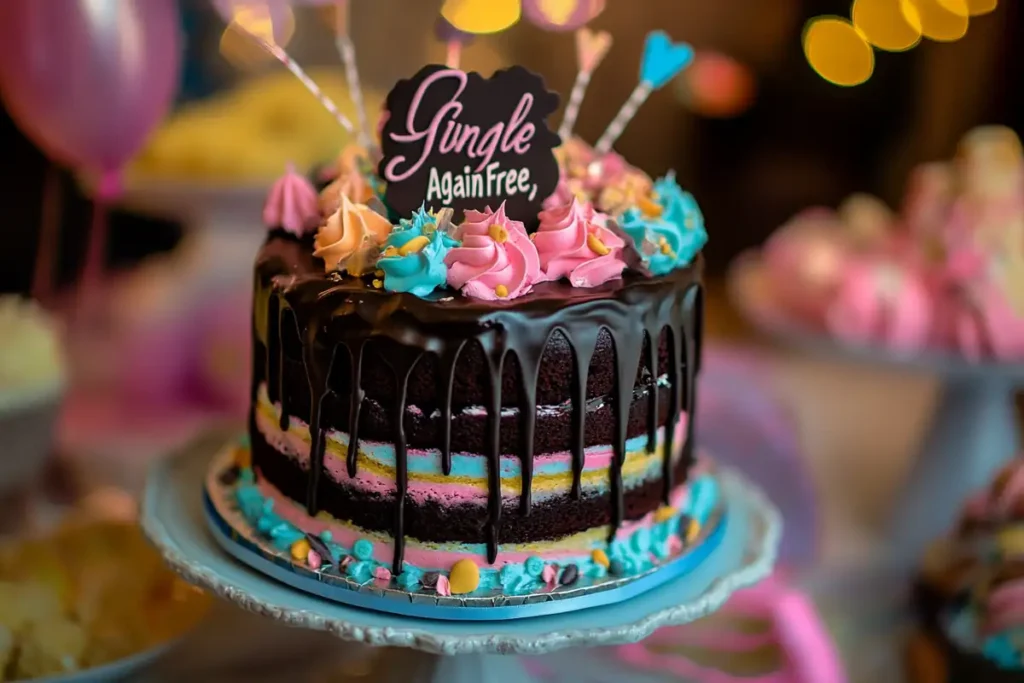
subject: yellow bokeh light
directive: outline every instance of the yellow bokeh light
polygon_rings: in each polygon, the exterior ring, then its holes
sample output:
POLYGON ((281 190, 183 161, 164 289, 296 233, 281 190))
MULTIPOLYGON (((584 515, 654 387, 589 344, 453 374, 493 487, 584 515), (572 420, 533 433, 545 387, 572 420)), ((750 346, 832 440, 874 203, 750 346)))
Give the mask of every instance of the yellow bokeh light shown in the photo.
POLYGON ((922 36, 921 20, 914 6, 901 6, 901 0, 854 0, 851 12, 852 23, 865 36, 869 43, 880 49, 894 52, 907 50, 918 44, 922 36))
POLYGON ((912 12, 916 11, 920 18, 923 36, 936 41, 949 42, 958 40, 966 34, 969 23, 969 15, 966 0, 900 0, 903 4, 905 13, 909 16, 912 12))
POLYGON ((521 14, 521 0, 445 0, 441 10, 442 17, 460 31, 475 34, 488 34, 503 31, 519 21, 521 14))
POLYGON ((968 9, 971 16, 977 16, 989 13, 995 10, 998 5, 998 0, 967 0, 968 9))
POLYGON ((860 84, 868 80, 873 72, 874 66, 874 54, 870 45, 862 34, 847 20, 836 17, 819 17, 809 21, 804 31, 803 44, 805 55, 812 68, 824 79, 834 84, 842 86, 852 86, 860 84))

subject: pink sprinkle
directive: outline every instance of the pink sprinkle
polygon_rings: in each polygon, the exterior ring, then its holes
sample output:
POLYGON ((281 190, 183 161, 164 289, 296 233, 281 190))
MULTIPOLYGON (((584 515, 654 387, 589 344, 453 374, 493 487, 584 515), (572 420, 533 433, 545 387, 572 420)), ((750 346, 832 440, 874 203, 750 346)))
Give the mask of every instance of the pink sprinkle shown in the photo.
POLYGON ((557 570, 555 566, 548 563, 543 569, 541 577, 545 583, 550 584, 554 583, 556 579, 558 574, 557 570))
POLYGON ((313 550, 309 550, 307 557, 307 563, 309 567, 315 570, 320 568, 322 564, 322 559, 320 554, 313 550))
POLYGON ((450 586, 448 578, 441 574, 438 578, 436 586, 436 591, 438 595, 445 596, 450 596, 451 594, 450 586))
POLYGON ((375 578, 384 581, 390 581, 391 577, 391 573, 386 567, 380 566, 375 569, 374 574, 375 578))
POLYGON ((340 562, 339 569, 343 570, 347 568, 353 561, 353 557, 347 555, 342 558, 340 562))
POLYGON ((669 553, 673 554, 677 553, 681 551, 683 547, 682 541, 678 535, 673 534, 669 537, 668 544, 669 553))

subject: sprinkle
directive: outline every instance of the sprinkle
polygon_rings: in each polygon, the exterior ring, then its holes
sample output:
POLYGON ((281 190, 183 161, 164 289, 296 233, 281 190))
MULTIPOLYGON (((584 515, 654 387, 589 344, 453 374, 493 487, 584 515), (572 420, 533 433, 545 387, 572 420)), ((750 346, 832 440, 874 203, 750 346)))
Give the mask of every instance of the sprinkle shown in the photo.
POLYGON ((660 249, 661 253, 667 255, 675 257, 675 255, 669 244, 665 243, 666 244, 661 244, 660 249))
POLYGON ((311 552, 314 552, 318 554, 322 562, 325 560, 330 561, 331 557, 331 554, 324 540, 311 533, 306 533, 305 537, 310 546, 311 552))
POLYGON ((623 563, 619 560, 612 560, 608 567, 608 573, 614 576, 620 576, 625 574, 625 568, 623 563))
POLYGON ((480 580, 479 568, 473 560, 463 559, 456 562, 450 571, 449 586, 451 593, 457 595, 469 593, 475 590, 479 586, 480 580))
POLYGON ((506 286, 502 284, 500 284, 495 287, 495 294, 499 297, 503 298, 508 296, 508 290, 506 286))
POLYGON ((556 566, 548 564, 544 568, 541 577, 544 582, 549 585, 554 584, 558 576, 558 570, 556 566))
POLYGON ((592 552, 591 558, 594 562, 599 565, 605 568, 610 568, 610 563, 606 553, 602 549, 597 549, 592 552))
POLYGON ((377 289, 379 289, 383 288, 383 281, 380 279, 373 279, 372 282, 372 286, 377 289))
POLYGON ((536 578, 540 578, 543 573, 545 565, 544 561, 540 557, 532 556, 525 561, 525 569, 529 575, 536 578))
POLYGON ((365 561, 372 559, 373 553, 373 545, 368 539, 359 539, 353 547, 353 553, 357 559, 365 561))
POLYGON ((306 561, 309 567, 315 570, 319 569, 322 564, 322 560, 321 555, 314 550, 310 550, 307 556, 306 561))
POLYGON ((442 576, 437 572, 429 572, 422 576, 421 582, 424 587, 429 588, 433 588, 437 585, 439 580, 442 576))
POLYGON ((384 249, 382 256, 387 257, 394 257, 399 255, 399 252, 397 248, 393 246, 389 246, 384 249))
POLYGON ((602 256, 610 253, 610 249, 594 234, 588 234, 587 239, 587 246, 595 253, 602 256))
POLYGON ((427 235, 431 235, 437 231, 437 224, 434 222, 428 222, 423 225, 421 229, 422 232, 427 235))
POLYGON ((437 580, 435 588, 438 595, 445 596, 449 596, 452 594, 450 584, 448 578, 439 574, 437 580))
POLYGON ((570 564, 563 569, 559 582, 562 586, 571 586, 579 579, 579 568, 574 564, 570 564))
POLYGON ((491 237, 498 243, 505 243, 508 239, 508 231, 502 226, 497 224, 493 224, 489 227, 488 231, 491 237))
POLYGON ((239 467, 234 464, 223 471, 219 477, 220 483, 225 486, 231 486, 237 482, 241 471, 239 467))
POLYGON ((638 201, 638 205, 643 214, 647 217, 654 218, 661 217, 663 210, 660 205, 645 197, 641 197, 638 201))
POLYGON ((340 572, 346 570, 349 565, 354 561, 353 557, 349 555, 346 555, 340 559, 339 568, 340 572))
POLYGON ((428 237, 420 235, 411 239, 398 249, 399 256, 406 256, 410 254, 419 252, 431 242, 428 237))
POLYGON ((374 577, 379 580, 384 581, 390 581, 391 577, 391 573, 386 567, 382 566, 378 566, 374 572, 374 577))
POLYGON ((683 543, 681 539, 677 536, 672 535, 668 540, 668 550, 670 554, 674 554, 680 552, 683 548, 683 543))
POLYGON ((670 520, 676 515, 677 511, 673 506, 662 505, 655 513, 654 518, 657 523, 662 523, 670 520))
POLYGON ((233 457, 235 465, 242 470, 251 468, 251 450, 246 447, 238 447, 234 449, 233 457))
POLYGON ((294 542, 290 547, 290 553, 292 558, 297 561, 305 561, 307 558, 310 551, 310 543, 304 538, 294 542))
POLYGON ((374 275, 378 278, 383 278, 386 274, 384 270, 379 269, 375 270, 374 275))
POLYGON ((685 526, 686 527, 681 527, 684 531, 684 540, 686 544, 692 544, 699 534, 701 530, 700 524, 696 519, 690 518, 685 526))

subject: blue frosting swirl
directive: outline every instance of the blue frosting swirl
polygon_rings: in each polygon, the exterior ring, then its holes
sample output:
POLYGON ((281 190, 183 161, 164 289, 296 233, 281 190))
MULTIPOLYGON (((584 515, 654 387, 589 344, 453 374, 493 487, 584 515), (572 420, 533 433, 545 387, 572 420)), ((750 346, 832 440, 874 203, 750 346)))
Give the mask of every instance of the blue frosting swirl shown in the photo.
POLYGON ((673 172, 654 182, 655 203, 662 211, 658 216, 644 214, 638 207, 627 208, 622 217, 622 229, 630 238, 648 270, 654 275, 664 275, 675 269, 688 266, 708 241, 702 214, 694 197, 679 186, 673 172))
POLYGON ((406 292, 424 298, 437 288, 445 286, 447 279, 447 267, 444 261, 449 250, 458 245, 457 241, 436 228, 436 219, 421 206, 411 219, 402 219, 387 238, 382 255, 378 262, 378 268, 384 272, 383 289, 393 292, 406 292))

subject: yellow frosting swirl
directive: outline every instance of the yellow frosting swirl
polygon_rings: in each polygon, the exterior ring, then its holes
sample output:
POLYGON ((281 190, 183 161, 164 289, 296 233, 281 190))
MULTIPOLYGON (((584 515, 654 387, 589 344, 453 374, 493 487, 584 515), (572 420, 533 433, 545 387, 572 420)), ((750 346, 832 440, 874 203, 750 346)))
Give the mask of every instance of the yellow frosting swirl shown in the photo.
POLYGON ((324 260, 326 272, 344 271, 353 276, 361 276, 373 270, 381 246, 390 234, 392 226, 388 220, 364 204, 354 203, 342 194, 339 207, 319 229, 314 241, 314 255, 324 260))

